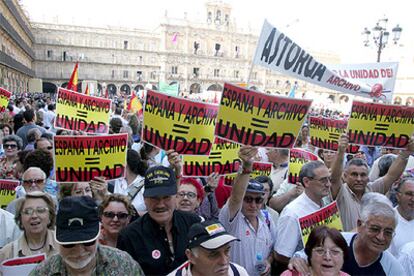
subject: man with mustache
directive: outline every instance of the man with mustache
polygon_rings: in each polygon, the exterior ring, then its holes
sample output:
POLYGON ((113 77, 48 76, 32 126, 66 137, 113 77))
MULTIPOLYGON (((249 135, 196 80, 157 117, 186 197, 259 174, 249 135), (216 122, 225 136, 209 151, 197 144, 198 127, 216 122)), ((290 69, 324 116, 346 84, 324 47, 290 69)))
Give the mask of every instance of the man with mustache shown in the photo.
POLYGON ((59 254, 53 256, 38 265, 30 274, 35 276, 39 275, 144 275, 140 265, 133 260, 130 255, 117 249, 105 246, 99 245, 97 241, 100 233, 100 229, 98 213, 96 204, 92 198, 87 196, 79 197, 65 197, 60 203, 56 223, 56 234, 55 238, 60 247, 59 254))
MULTIPOLYGON (((117 247, 129 253, 140 264, 147 275, 166 275, 175 269, 187 259, 185 253, 187 241, 187 234, 191 225, 200 221, 201 219, 198 215, 182 211, 176 210, 177 179, 179 179, 171 168, 160 166, 156 166, 147 170, 144 182, 144 201, 148 212, 121 231, 118 237, 117 247)), ((181 168, 181 166, 176 166, 176 168, 181 168)))

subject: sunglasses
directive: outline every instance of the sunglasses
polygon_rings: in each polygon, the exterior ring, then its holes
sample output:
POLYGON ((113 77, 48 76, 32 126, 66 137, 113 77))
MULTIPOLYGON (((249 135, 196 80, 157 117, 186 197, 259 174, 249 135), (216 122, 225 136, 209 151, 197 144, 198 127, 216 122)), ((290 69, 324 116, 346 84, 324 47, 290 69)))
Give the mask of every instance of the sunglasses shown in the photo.
POLYGON ((67 244, 60 244, 65 248, 72 248, 79 244, 87 247, 91 246, 95 244, 96 240, 92 240, 94 241, 83 243, 67 244))
POLYGON ((130 214, 121 212, 120 213, 108 212, 103 212, 103 216, 107 218, 113 219, 115 216, 120 220, 124 220, 128 218, 130 214))
POLYGON ((255 197, 245 196, 243 200, 244 200, 244 202, 248 203, 252 203, 254 200, 256 204, 260 204, 264 202, 264 197, 255 197))
POLYGON ((23 184, 28 185, 32 185, 33 183, 39 186, 39 185, 43 184, 45 180, 43 179, 28 179, 26 180, 22 180, 23 184))
POLYGON ((17 145, 15 144, 4 144, 4 148, 7 148, 5 149, 9 148, 13 149, 17 148, 17 145))

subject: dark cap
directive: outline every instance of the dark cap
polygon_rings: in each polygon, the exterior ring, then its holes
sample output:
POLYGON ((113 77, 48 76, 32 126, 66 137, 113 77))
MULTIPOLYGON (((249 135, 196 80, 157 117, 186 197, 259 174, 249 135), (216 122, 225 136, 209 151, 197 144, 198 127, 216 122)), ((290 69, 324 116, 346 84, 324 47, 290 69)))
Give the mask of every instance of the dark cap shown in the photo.
POLYGON ((175 195, 177 192, 176 177, 174 171, 170 168, 162 166, 156 166, 148 169, 145 175, 144 188, 144 192, 143 197, 149 197, 166 196, 175 195))
POLYGON ((60 244, 73 244, 89 242, 97 239, 99 235, 99 230, 100 230, 97 206, 94 200, 88 196, 71 196, 65 198, 60 201, 57 217, 56 226, 56 241, 60 244))
POLYGON ((247 188, 246 192, 258 193, 265 194, 264 188, 263 184, 253 179, 250 179, 247 188))
POLYGON ((187 247, 191 249, 195 247, 200 246, 206 249, 216 249, 228 243, 236 240, 239 241, 237 238, 229 234, 221 223, 215 220, 210 220, 199 223, 193 224, 190 228, 188 234, 188 238, 189 242, 187 247))

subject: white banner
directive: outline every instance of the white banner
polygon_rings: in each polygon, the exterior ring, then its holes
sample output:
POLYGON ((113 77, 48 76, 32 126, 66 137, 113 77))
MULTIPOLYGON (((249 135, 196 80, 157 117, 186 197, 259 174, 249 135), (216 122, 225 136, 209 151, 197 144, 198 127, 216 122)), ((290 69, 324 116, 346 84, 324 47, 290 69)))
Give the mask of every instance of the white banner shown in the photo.
POLYGON ((371 93, 375 94, 375 96, 387 102, 391 103, 398 69, 398 62, 387 62, 383 63, 352 64, 328 65, 326 66, 341 77, 351 82, 364 83, 371 87, 371 93))
POLYGON ((355 82, 351 82, 335 73, 329 69, 323 64, 317 61, 309 54, 287 36, 279 31, 265 20, 257 46, 253 62, 254 64, 261 65, 270 69, 284 73, 296 78, 330 89, 339 91, 345 93, 371 98, 376 98, 375 93, 371 93, 373 90, 367 85, 355 82))

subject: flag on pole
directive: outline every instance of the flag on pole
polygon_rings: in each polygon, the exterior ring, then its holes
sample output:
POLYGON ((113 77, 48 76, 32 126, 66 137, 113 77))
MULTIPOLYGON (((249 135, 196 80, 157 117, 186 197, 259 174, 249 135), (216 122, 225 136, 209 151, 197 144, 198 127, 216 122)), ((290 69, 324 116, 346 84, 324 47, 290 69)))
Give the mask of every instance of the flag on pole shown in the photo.
POLYGON ((143 112, 143 108, 141 103, 139 99, 134 92, 133 95, 131 99, 130 100, 128 107, 128 111, 134 113, 135 113, 139 116, 141 116, 143 112))
POLYGON ((85 95, 89 95, 89 89, 88 84, 87 84, 85 92, 85 95))
POLYGON ((172 37, 172 43, 176 44, 175 43, 177 42, 177 38, 178 34, 179 33, 175 32, 172 37))
POLYGON ((78 78, 78 62, 76 62, 74 69, 70 78, 69 82, 67 86, 67 89, 77 92, 78 78))

